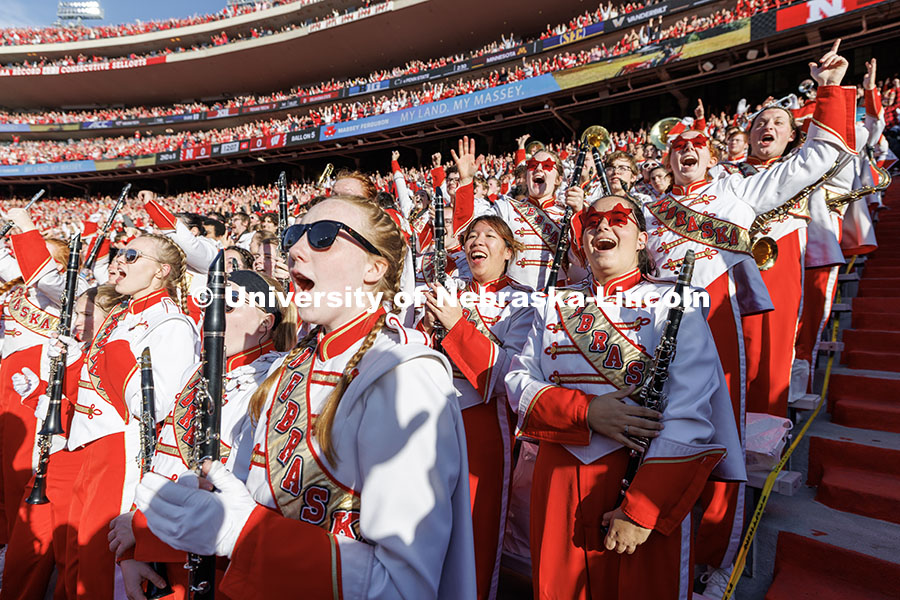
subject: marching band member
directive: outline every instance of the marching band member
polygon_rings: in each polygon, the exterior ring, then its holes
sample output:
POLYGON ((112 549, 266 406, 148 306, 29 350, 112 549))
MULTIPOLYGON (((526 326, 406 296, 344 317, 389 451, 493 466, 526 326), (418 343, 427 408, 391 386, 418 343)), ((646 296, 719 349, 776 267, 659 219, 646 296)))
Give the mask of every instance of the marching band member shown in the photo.
MULTIPOLYGON (((0 590, 0 600, 40 598, 44 597, 55 565, 57 572, 57 588, 54 597, 64 597, 66 539, 69 527, 69 511, 75 478, 80 468, 80 454, 65 450, 66 439, 64 433, 54 438, 45 475, 46 493, 49 503, 32 505, 25 502, 26 493, 22 498, 16 520, 12 528, 4 566, 4 584, 0 590)), ((51 357, 63 343, 70 347, 64 379, 65 386, 61 411, 64 431, 68 431, 74 410, 71 401, 77 395, 79 374, 83 365, 81 350, 84 340, 91 341, 96 327, 121 298, 109 284, 90 288, 76 299, 72 321, 72 336, 55 343, 56 331, 52 332, 44 345, 40 377, 20 373, 13 375, 14 386, 22 398, 22 402, 33 404, 36 398, 37 431, 41 428, 50 402, 46 390, 51 357)), ((33 475, 26 487, 26 492, 33 488, 35 479, 33 475)))
MULTIPOLYGON (((229 354, 226 359, 221 432, 221 456, 225 466, 242 481, 246 481, 250 466, 253 433, 250 412, 250 398, 267 376, 274 363, 297 342, 295 305, 279 306, 274 296, 269 297, 269 290, 284 291, 276 281, 249 270, 236 270, 228 275, 228 292, 232 296, 226 304, 225 348, 229 354), (261 306, 250 303, 251 294, 263 294, 265 303, 261 306)), ((123 576, 126 592, 129 597, 140 598, 142 582, 147 578, 161 588, 164 584, 147 562, 166 562, 168 579, 179 598, 186 597, 188 575, 185 569, 186 555, 160 542, 148 529, 143 514, 138 511, 125 513, 113 519, 109 536, 110 550, 116 553, 123 576)), ((202 364, 196 364, 187 369, 182 379, 183 383, 174 403, 174 407, 164 421, 152 460, 152 471, 173 480, 196 466, 191 455, 195 395, 200 381, 202 364)))
MULTIPOLYGON (((501 217, 510 227, 517 241, 523 244, 525 248, 509 266, 507 272, 514 281, 535 290, 540 290, 550 283, 546 281, 553 262, 553 258, 560 234, 560 225, 565 209, 556 203, 556 193, 562 182, 563 170, 562 163, 557 155, 546 150, 541 150, 526 161, 526 183, 527 195, 526 199, 499 198, 491 208, 492 213, 501 217)), ((466 228, 471 220, 478 215, 474 213, 474 175, 483 159, 475 157, 475 141, 466 136, 458 143, 458 153, 450 150, 460 172, 460 184, 453 216, 454 231, 460 231, 466 228)), ((567 188, 565 201, 577 214, 584 204, 584 190, 577 185, 567 188)), ((576 255, 570 250, 570 264, 578 265, 576 255)))
MULTIPOLYGON (((0 545, 8 542, 26 487, 34 468, 34 450, 38 428, 34 414, 38 395, 30 394, 27 400, 16 392, 12 377, 16 373, 37 381, 41 372, 40 362, 44 344, 58 327, 59 301, 65 282, 64 272, 68 257, 67 245, 62 240, 44 239, 24 209, 14 208, 6 213, 20 231, 10 237, 17 269, 11 265, 6 269, 11 276, 18 270, 22 277, 7 281, 0 290, 4 297, 2 328, 3 345, 0 366, 0 493, 0 545)), ((78 291, 82 292, 86 286, 84 281, 79 281, 78 291)))
POLYGON ((528 294, 528 289, 514 283, 506 274, 507 266, 521 248, 506 223, 496 215, 483 215, 475 219, 461 235, 472 279, 454 281, 457 296, 465 293, 480 294, 474 304, 463 301, 455 305, 439 299, 437 283, 432 285, 433 292, 426 292, 425 329, 430 332, 436 318, 448 332, 440 345, 454 366, 454 380, 465 425, 479 598, 496 598, 501 553, 508 505, 508 495, 512 465, 512 422, 503 381, 513 357, 521 351, 534 318, 531 306, 520 306, 513 302, 514 295, 528 294))
MULTIPOLYGON (((839 87, 847 67, 847 60, 837 54, 839 40, 818 62, 809 65, 820 86, 816 111, 805 144, 789 158, 751 177, 735 174, 709 181, 708 170, 715 162, 709 139, 699 131, 686 131, 672 140, 668 160, 675 186, 667 196, 644 206, 649 232, 648 249, 658 264, 664 278, 674 278, 688 248, 697 252, 693 283, 706 289, 710 297, 709 323, 718 348, 732 400, 735 421, 742 433, 745 411, 746 367, 743 349, 740 316, 771 310, 771 301, 750 252, 751 242, 747 230, 758 215, 785 205, 804 187, 824 175, 842 154, 855 152, 855 132, 852 126, 855 109, 855 89, 839 87)), ((729 570, 740 542, 743 498, 743 485, 713 482, 703 496, 707 518, 699 527, 697 562, 721 569, 717 581, 729 570)))
MULTIPOLYGON (((400 327, 398 319, 378 304, 370 308, 352 303, 307 305, 299 307, 303 321, 318 325, 285 359, 283 365, 256 392, 266 398, 257 425, 247 487, 219 463, 203 466, 211 483, 220 491, 214 493, 149 472, 138 488, 137 502, 152 532, 169 545, 184 551, 227 556, 232 560, 219 588, 231 598, 272 598, 298 586, 311 598, 339 595, 372 598, 470 598, 476 596, 465 443, 463 425, 446 360, 426 346, 424 334, 400 327)), ((370 200, 338 195, 313 206, 300 222, 285 231, 284 246, 290 248, 292 278, 298 290, 312 294, 358 291, 382 295, 389 304, 399 288, 401 258, 405 249, 401 233, 389 216, 370 200)))
MULTIPOLYGON (((796 345, 795 371, 791 396, 795 399, 811 390, 814 373, 813 366, 822 332, 830 315, 832 302, 837 289, 838 268, 845 262, 844 254, 863 254, 874 250, 875 243, 870 216, 864 202, 856 201, 833 210, 826 205, 829 200, 842 196, 863 185, 863 178, 871 182, 871 173, 868 161, 863 154, 842 168, 813 194, 810 201, 811 220, 809 230, 809 243, 806 258, 806 276, 803 305, 796 345), (843 235, 846 230, 851 233, 850 239, 845 242, 843 235)), ((883 126, 883 118, 879 117, 881 106, 875 91, 876 63, 873 59, 866 63, 867 70, 863 84, 866 109, 865 127, 857 125, 856 148, 859 152, 877 139, 883 126)))
MULTIPOLYGON (((82 466, 75 481, 70 516, 71 529, 67 543, 67 598, 113 598, 115 571, 114 555, 109 551, 106 537, 109 521, 130 509, 139 474, 139 420, 141 412, 141 392, 137 361, 144 348, 150 348, 153 359, 154 382, 158 398, 171 399, 175 397, 178 373, 197 360, 198 334, 193 322, 185 313, 186 286, 184 278, 186 266, 184 253, 169 237, 145 235, 131 241, 116 257, 120 279, 115 285, 116 291, 127 298, 104 319, 87 351, 68 439, 68 449, 81 454, 82 466)), ((159 402, 153 422, 161 421, 170 411, 171 403, 159 402)))
POLYGON ((590 266, 591 279, 561 292, 559 302, 548 302, 534 322, 523 352, 514 359, 506 382, 511 399, 518 401, 520 434, 540 440, 531 495, 531 547, 535 598, 690 598, 692 585, 691 510, 711 472, 736 480, 744 477, 743 459, 722 370, 703 311, 689 303, 682 320, 678 348, 667 382, 668 404, 663 414, 636 405, 627 398, 645 383, 659 339, 665 328, 669 308, 652 300, 672 288, 647 278, 655 270, 646 248, 648 236, 640 208, 625 197, 611 196, 598 200, 582 214, 582 246, 590 266), (620 507, 617 502, 630 448, 638 448, 628 435, 655 438, 620 507), (617 303, 614 293, 627 292, 632 300, 617 303), (604 537, 602 526, 610 527, 604 537))

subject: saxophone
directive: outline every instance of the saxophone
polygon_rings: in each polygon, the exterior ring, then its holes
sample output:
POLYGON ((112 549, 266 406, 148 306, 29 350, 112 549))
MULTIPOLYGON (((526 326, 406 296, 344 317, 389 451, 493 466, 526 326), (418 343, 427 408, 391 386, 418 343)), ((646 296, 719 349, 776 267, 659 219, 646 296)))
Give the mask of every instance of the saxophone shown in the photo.
POLYGON ((870 146, 866 146, 865 150, 867 158, 872 168, 878 175, 878 183, 873 186, 865 186, 843 195, 826 198, 826 206, 833 211, 838 212, 845 206, 869 194, 881 192, 888 188, 892 182, 892 178, 888 171, 882 167, 878 166, 873 154, 873 148, 870 146))
POLYGON ((764 271, 773 267, 777 259, 778 253, 777 243, 773 238, 763 235, 763 231, 767 228, 770 223, 786 215, 797 205, 805 206, 811 194, 839 172, 853 159, 853 155, 844 155, 839 157, 828 171, 813 183, 803 188, 800 192, 778 207, 757 215, 750 227, 748 232, 752 240, 751 247, 751 253, 760 271, 764 271))

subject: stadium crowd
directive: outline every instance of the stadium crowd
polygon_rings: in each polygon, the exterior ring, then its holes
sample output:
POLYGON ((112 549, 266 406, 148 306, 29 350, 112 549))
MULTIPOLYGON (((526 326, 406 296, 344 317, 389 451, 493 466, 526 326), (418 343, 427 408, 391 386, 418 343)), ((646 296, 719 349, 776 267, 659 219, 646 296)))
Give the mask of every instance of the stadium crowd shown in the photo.
POLYGON ((305 6, 321 0, 259 0, 253 3, 238 5, 228 5, 219 12, 188 17, 110 25, 88 26, 15 27, 0 29, 0 46, 36 45, 43 44, 64 43, 115 38, 169 30, 207 23, 252 13, 278 6, 297 3, 305 6))
MULTIPOLYGON (((477 49, 466 53, 426 60, 411 60, 401 67, 376 71, 368 75, 301 86, 267 95, 251 95, 239 96, 211 104, 195 103, 161 107, 108 108, 85 111, 0 112, 0 123, 28 123, 32 124, 67 123, 96 120, 126 119, 186 114, 266 103, 301 96, 311 96, 435 69, 464 60, 511 48, 530 39, 520 40, 512 33, 477 49)), ((787 5, 798 0, 738 0, 733 11, 723 11, 705 19, 683 19, 664 30, 660 30, 661 17, 654 26, 652 18, 646 25, 634 29, 609 48, 604 43, 589 51, 565 56, 566 67, 572 66, 572 56, 577 56, 581 64, 595 60, 621 56, 649 43, 674 38, 787 5)), ((630 2, 617 6, 609 2, 594 11, 588 11, 569 21, 552 27, 548 23, 547 30, 539 37, 543 39, 606 20, 655 4, 660 0, 646 0, 645 4, 630 2)), ((81 57, 60 59, 65 64, 110 60, 104 57, 81 57)), ((215 36, 219 43, 227 40, 227 36, 223 33, 215 36)), ((39 61, 23 66, 45 66, 39 61)), ((127 58, 138 58, 134 55, 127 58)))
MULTIPOLYGON (((14 136, 12 142, 0 143, 0 163, 9 165, 120 158, 147 155, 218 143, 261 137, 389 113, 481 90, 543 74, 577 67, 634 52, 650 43, 680 38, 724 24, 747 15, 737 15, 725 8, 705 17, 686 17, 663 29, 652 19, 646 24, 627 32, 610 48, 603 43, 578 53, 566 52, 524 60, 512 67, 501 67, 481 76, 446 82, 428 82, 417 88, 402 88, 390 94, 321 106, 313 105, 280 119, 262 120, 233 127, 200 131, 143 135, 137 130, 132 136, 98 137, 64 141, 38 140, 22 140, 14 136)), ((752 3, 746 3, 746 10, 752 10, 752 3)), ((150 113, 159 113, 159 109, 151 109, 150 113)), ((198 104, 186 108, 196 109, 198 104)))

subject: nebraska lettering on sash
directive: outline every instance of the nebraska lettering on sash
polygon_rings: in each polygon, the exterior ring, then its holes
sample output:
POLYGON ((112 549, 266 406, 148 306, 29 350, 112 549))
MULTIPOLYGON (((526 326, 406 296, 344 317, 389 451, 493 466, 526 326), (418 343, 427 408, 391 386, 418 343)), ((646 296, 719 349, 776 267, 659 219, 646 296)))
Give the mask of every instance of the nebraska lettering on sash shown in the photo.
POLYGON ((9 296, 8 308, 14 321, 23 327, 41 336, 47 337, 58 329, 59 318, 47 312, 29 300, 26 295, 26 288, 21 284, 14 287, 9 296))
POLYGON ((360 503, 358 493, 332 478, 314 452, 311 438, 311 422, 314 416, 310 414, 308 392, 317 380, 313 375, 314 356, 311 351, 300 360, 291 361, 285 368, 276 389, 275 397, 278 401, 269 410, 267 421, 265 460, 271 491, 278 507, 284 516, 310 523, 332 532, 361 540, 358 530, 359 510, 360 503))
POLYGON ((582 307, 569 306, 564 302, 557 305, 561 325, 579 352, 608 383, 621 390, 634 384, 639 389, 643 383, 647 365, 652 361, 652 357, 642 348, 620 331, 597 304, 590 303, 582 307))
MULTIPOLYGON (((181 459, 188 468, 195 469, 199 466, 195 465, 193 449, 195 438, 194 424, 196 413, 195 397, 201 387, 201 373, 199 367, 190 378, 182 391, 178 394, 172 415, 177 447, 181 459)), ((230 448, 220 441, 220 460, 225 463, 230 453, 230 448)))
POLYGON ((700 244, 734 252, 750 253, 751 241, 748 231, 734 224, 711 215, 699 212, 678 202, 670 196, 647 205, 649 211, 669 230, 683 237, 700 244))
POLYGON ((521 201, 514 200, 509 203, 513 209, 541 240, 545 250, 553 252, 558 241, 560 233, 560 226, 548 215, 540 208, 526 201, 521 201))

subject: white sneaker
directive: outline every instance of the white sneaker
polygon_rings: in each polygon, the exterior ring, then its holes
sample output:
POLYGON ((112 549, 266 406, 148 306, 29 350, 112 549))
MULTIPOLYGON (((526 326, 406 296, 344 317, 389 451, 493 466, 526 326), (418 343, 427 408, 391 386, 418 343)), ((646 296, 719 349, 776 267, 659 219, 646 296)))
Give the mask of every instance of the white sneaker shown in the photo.
POLYGON ((702 576, 700 581, 707 584, 702 594, 707 597, 720 600, 724 595, 734 566, 726 568, 711 568, 702 576))

